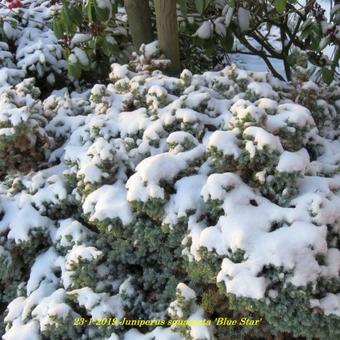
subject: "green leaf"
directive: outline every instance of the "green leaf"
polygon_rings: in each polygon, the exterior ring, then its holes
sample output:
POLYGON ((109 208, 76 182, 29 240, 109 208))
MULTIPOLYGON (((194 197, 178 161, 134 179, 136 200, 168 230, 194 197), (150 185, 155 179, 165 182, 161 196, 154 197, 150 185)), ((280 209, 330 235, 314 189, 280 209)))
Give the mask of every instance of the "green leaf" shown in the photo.
POLYGON ((82 69, 82 68, 79 62, 78 62, 74 64, 72 63, 68 63, 68 71, 69 75, 76 79, 79 79, 81 75, 82 69))
POLYGON ((197 11, 201 14, 203 13, 205 5, 205 0, 195 0, 195 4, 197 11))
POLYGON ((303 24, 300 30, 301 30, 302 34, 301 32, 302 35, 306 35, 308 31, 313 23, 313 20, 310 18, 308 18, 303 24))
POLYGON ((91 68, 91 62, 90 62, 86 65, 81 65, 81 69, 85 71, 89 71, 91 68))
POLYGON ((282 14, 285 10, 286 4, 286 0, 275 0, 274 3, 276 9, 278 13, 282 14))
POLYGON ((101 8, 97 6, 96 2, 95 1, 94 5, 96 16, 99 20, 100 21, 104 21, 104 22, 110 19, 110 11, 106 8, 101 8))
POLYGON ((101 50, 105 55, 109 57, 113 54, 115 46, 117 45, 113 44, 107 40, 105 36, 101 39, 100 38, 99 45, 101 50))
POLYGON ((83 20, 83 16, 80 8, 76 6, 73 6, 70 10, 70 16, 72 20, 72 21, 76 26, 80 26, 82 24, 83 20))
POLYGON ((236 4, 235 5, 235 0, 228 0, 227 3, 230 7, 235 8, 236 4))
POLYGON ((92 36, 91 40, 88 41, 87 44, 86 44, 89 49, 95 50, 96 46, 96 41, 92 36))
POLYGON ((297 53, 291 53, 293 54, 288 55, 287 60, 288 65, 291 66, 295 65, 297 63, 298 55, 297 53))
POLYGON ((93 2, 92 0, 88 0, 85 6, 85 8, 84 8, 87 15, 89 21, 92 22, 94 21, 94 9, 93 2))
POLYGON ((324 67, 321 69, 322 77, 323 79, 326 84, 330 84, 333 81, 334 77, 334 71, 331 70, 326 67, 324 67))
POLYGON ((221 39, 221 44, 224 49, 226 52, 230 52, 232 49, 234 41, 234 36, 230 30, 227 30, 226 35, 226 36, 221 39))
POLYGON ((61 18, 63 21, 64 22, 64 26, 66 33, 69 33, 71 24, 72 24, 69 16, 69 12, 67 6, 65 5, 63 5, 61 12, 61 18))
POLYGON ((187 15, 187 0, 177 0, 178 5, 179 4, 181 12, 185 18, 187 15))
POLYGON ((117 3, 115 2, 113 2, 112 5, 112 14, 113 14, 117 13, 118 7, 117 3))
POLYGON ((319 47, 322 36, 322 32, 321 25, 319 22, 315 22, 313 26, 312 25, 313 29, 312 34, 311 40, 312 38, 312 43, 311 45, 313 49, 317 50, 319 47))
POLYGON ((202 15, 204 11, 209 5, 212 1, 213 0, 195 0, 195 5, 198 12, 202 15))
POLYGON ((205 9, 208 8, 208 7, 213 0, 205 0, 205 9))
POLYGON ((64 31, 62 22, 61 18, 55 18, 52 23, 52 28, 57 38, 60 39, 62 38, 64 31))
POLYGON ((206 52, 207 56, 213 56, 216 52, 216 40, 214 39, 203 39, 205 40, 200 40, 202 41, 201 45, 205 50, 205 54, 206 52))

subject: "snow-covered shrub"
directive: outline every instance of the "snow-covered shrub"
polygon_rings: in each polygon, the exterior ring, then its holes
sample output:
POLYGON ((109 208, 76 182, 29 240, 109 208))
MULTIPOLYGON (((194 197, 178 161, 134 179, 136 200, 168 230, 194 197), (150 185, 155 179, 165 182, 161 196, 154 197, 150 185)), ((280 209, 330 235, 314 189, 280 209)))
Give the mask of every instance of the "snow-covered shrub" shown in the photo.
POLYGON ((1 202, 2 218, 0 222, 0 228, 1 238, 0 245, 2 262, 1 263, 1 274, 0 285, 2 293, 0 297, 1 304, 7 304, 17 296, 17 294, 22 295, 26 288, 23 283, 27 278, 27 269, 31 267, 37 256, 41 250, 48 246, 50 242, 50 234, 54 229, 54 223, 46 217, 40 215, 33 207, 30 196, 23 191, 11 197, 1 196, 1 202))
POLYGON ((307 107, 312 113, 315 122, 322 136, 327 136, 332 139, 334 139, 338 136, 340 123, 340 118, 338 112, 339 108, 340 92, 336 84, 332 86, 320 86, 309 80, 304 82, 294 82, 294 86, 296 87, 296 101, 307 107))
POLYGON ((40 78, 46 76, 48 84, 53 85, 56 80, 56 76, 60 76, 66 69, 66 64, 63 55, 62 48, 54 33, 50 28, 53 13, 60 6, 44 0, 34 1, 29 0, 24 3, 22 8, 12 10, 3 6, 0 9, 0 14, 3 19, 2 24, 1 37, 3 42, 1 48, 3 56, 8 56, 2 62, 7 68, 21 70, 28 75, 40 78), (11 62, 9 62, 9 57, 8 53, 11 55, 11 62), (8 45, 12 47, 8 50, 8 45))
POLYGON ((171 328, 184 335, 186 339, 199 340, 210 340, 213 336, 212 330, 210 327, 203 325, 195 325, 194 323, 195 320, 204 320, 204 311, 196 302, 196 295, 194 291, 189 287, 183 283, 179 283, 176 288, 176 300, 170 303, 168 310, 169 315, 173 319, 171 323, 171 328), (179 323, 182 319, 184 322, 188 321, 189 325, 184 327, 179 323), (190 321, 194 322, 193 323, 194 324, 190 325, 190 321))
POLYGON ((1 67, 11 68, 14 67, 13 58, 12 54, 9 50, 9 47, 7 43, 3 42, 1 42, 0 45, 0 63, 1 67))
POLYGON ((4 175, 10 170, 18 169, 26 171, 37 166, 37 163, 44 160, 53 144, 53 140, 47 134, 44 128, 47 123, 47 119, 44 115, 42 104, 37 98, 40 94, 40 90, 34 86, 34 78, 26 79, 14 87, 8 89, 0 94, 0 101, 1 105, 0 114, 0 166, 1 164, 0 176, 4 175))
POLYGON ((47 78, 54 84, 54 77, 53 73, 60 74, 64 68, 65 70, 65 62, 63 59, 62 50, 54 34, 51 30, 46 30, 42 31, 41 29, 34 27, 26 27, 20 34, 17 41, 17 49, 16 53, 17 65, 20 68, 32 73, 40 78, 47 73, 51 75, 47 78))
MULTIPOLYGON (((143 54, 134 58, 131 65, 112 64, 111 84, 97 85, 80 93, 58 90, 41 103, 25 94, 23 85, 9 91, 25 107, 38 107, 46 118, 39 129, 57 142, 44 168, 9 176, 0 185, 0 265, 1 311, 4 316, 4 339, 29 337, 103 339, 154 337, 158 339, 200 339, 280 336, 284 332, 296 337, 328 339, 339 337, 339 274, 340 266, 339 237, 340 224, 339 145, 333 123, 323 126, 321 132, 312 105, 306 108, 294 89, 266 73, 246 72, 231 66, 219 71, 193 75, 186 69, 179 78, 166 76, 155 68, 161 56, 155 43, 142 47, 143 54), (166 321, 166 328, 129 329, 120 326, 100 327, 88 324, 73 325, 73 321, 79 318, 161 319, 166 321), (231 327, 179 325, 179 321, 213 319, 218 315, 237 319, 244 316, 264 320, 258 327, 231 327)), ((329 112, 340 108, 335 99, 329 112)))

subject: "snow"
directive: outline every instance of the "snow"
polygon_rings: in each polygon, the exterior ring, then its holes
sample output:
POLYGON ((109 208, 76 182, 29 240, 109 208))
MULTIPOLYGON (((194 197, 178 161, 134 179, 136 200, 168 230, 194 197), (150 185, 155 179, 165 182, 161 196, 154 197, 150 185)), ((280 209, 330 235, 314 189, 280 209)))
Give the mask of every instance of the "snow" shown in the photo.
POLYGON ((265 112, 261 109, 250 102, 246 100, 242 99, 238 99, 230 108, 230 111, 234 117, 231 120, 231 124, 233 124, 237 122, 237 121, 241 121, 246 120, 249 116, 254 122, 259 122, 264 119, 265 115, 265 112))
POLYGON ((72 297, 73 295, 77 298, 79 305, 91 311, 91 315, 94 320, 96 320, 107 317, 111 317, 113 316, 119 319, 121 319, 124 315, 121 297, 118 295, 114 296, 110 296, 105 293, 97 293, 93 292, 91 288, 86 287, 74 290, 69 293, 72 297))
POLYGON ((122 182, 117 182, 112 185, 105 185, 101 187, 97 190, 91 193, 86 199, 83 205, 84 214, 90 214, 90 221, 110 219, 113 220, 118 217, 124 226, 132 222, 132 214, 126 200, 127 195, 126 190, 122 182))
POLYGON ((305 82, 302 86, 302 89, 305 90, 312 90, 316 92, 320 89, 319 88, 318 85, 314 82, 310 80, 310 81, 305 82))
POLYGON ((167 137, 166 142, 169 145, 176 144, 180 144, 185 142, 186 141, 190 142, 194 145, 197 145, 198 143, 197 139, 190 134, 190 133, 183 131, 175 131, 177 132, 173 132, 167 137))
POLYGON ((71 269, 71 266, 80 262, 80 260, 89 260, 95 259, 101 256, 102 252, 98 250, 94 247, 89 247, 82 245, 77 245, 73 246, 70 252, 69 251, 66 257, 65 256, 67 266, 66 269, 71 269))
MULTIPOLYGON (((283 227, 271 233, 260 232, 263 227, 254 222, 252 227, 254 230, 250 236, 249 225, 237 219, 234 212, 232 215, 222 219, 222 217, 219 222, 221 229, 219 236, 210 233, 219 231, 214 227, 211 231, 201 235, 202 241, 209 248, 213 246, 214 240, 220 240, 217 252, 222 253, 229 248, 233 250, 240 249, 245 249, 247 260, 239 264, 232 263, 229 259, 224 259, 221 270, 216 280, 225 282, 227 291, 239 295, 252 298, 259 299, 264 297, 266 286, 266 280, 258 274, 264 266, 270 263, 279 268, 281 266, 288 270, 294 270, 294 274, 290 280, 295 286, 304 286, 309 282, 313 281, 317 277, 319 269, 317 264, 313 256, 313 252, 318 253, 324 253, 327 247, 324 239, 326 232, 326 227, 316 227, 310 224, 301 222, 295 222, 289 227, 283 227), (306 245, 312 245, 314 250, 307 250, 306 245), (221 241, 222 237, 225 241, 224 247, 221 241)), ((255 209, 247 209, 243 208, 243 214, 251 213, 251 216, 246 216, 246 221, 250 217, 255 221, 255 209)), ((259 221, 264 222, 262 217, 259 221)))
POLYGON ((189 123, 196 122, 197 118, 196 112, 194 110, 190 109, 179 109, 177 110, 176 111, 176 118, 180 119, 185 123, 189 123))
POLYGON ((26 319, 30 316, 32 311, 44 298, 52 295, 56 291, 56 287, 54 283, 48 282, 44 280, 35 291, 30 294, 27 298, 19 297, 13 300, 8 306, 9 311, 8 316, 12 318, 8 319, 5 319, 6 322, 9 321, 13 322, 13 326, 11 330, 16 328, 15 323, 21 323, 21 321, 26 319), (23 308, 21 314, 17 319, 15 313, 19 311, 17 306, 19 302, 23 308), (12 308, 14 309, 14 313, 12 312, 12 308))
POLYGON ((159 44, 158 45, 158 41, 154 41, 154 42, 149 43, 141 46, 141 50, 145 51, 144 52, 146 57, 149 58, 153 57, 157 53, 159 44))
POLYGON ((59 74, 61 69, 65 69, 65 62, 61 60, 62 56, 62 49, 57 40, 53 32, 49 29, 42 30, 34 27, 25 27, 20 33, 17 43, 16 59, 18 59, 17 66, 24 70, 30 69, 33 65, 37 69, 39 76, 43 75, 45 69, 51 69, 59 74))
POLYGON ((72 247, 73 243, 79 245, 86 241, 91 235, 90 231, 79 222, 70 218, 65 220, 60 220, 58 229, 56 231, 54 238, 55 242, 62 247, 72 247))
POLYGON ((229 27, 230 24, 234 13, 234 8, 228 6, 227 10, 225 14, 225 26, 228 27, 229 27))
POLYGON ((66 200, 67 196, 67 191, 64 180, 60 175, 53 175, 46 179, 47 184, 44 188, 40 188, 32 197, 32 201, 36 207, 39 207, 39 211, 45 211, 45 204, 57 204, 61 201, 66 200))
POLYGON ((112 8, 112 5, 111 0, 96 0, 96 2, 99 8, 103 9, 112 8))
POLYGON ((119 289, 119 293, 131 297, 136 293, 134 287, 133 289, 133 285, 131 283, 132 277, 130 277, 124 281, 120 286, 119 289))
POLYGON ((176 289, 181 295, 185 300, 191 300, 196 298, 196 295, 194 291, 189 287, 183 283, 179 283, 176 288, 176 289))
POLYGON ((322 267, 323 273, 326 277, 337 277, 338 274, 340 269, 340 253, 339 249, 333 248, 329 248, 327 252, 326 259, 326 265, 323 269, 322 267))
POLYGON ((134 111, 128 112, 123 112, 119 114, 119 125, 121 129, 121 135, 124 136, 136 134, 138 131, 143 130, 148 126, 149 120, 145 109, 144 108, 140 108, 140 109, 134 111))
POLYGON ((195 260, 199 261, 201 258, 200 252, 201 248, 200 239, 200 235, 202 231, 205 227, 203 223, 199 223, 195 220, 198 218, 194 215, 189 217, 188 222, 188 228, 189 232, 188 236, 183 239, 182 244, 186 245, 189 240, 191 241, 191 245, 189 249, 190 250, 183 250, 182 254, 188 257, 188 260, 191 261, 195 260))
POLYGON ((241 263, 234 263, 227 258, 223 260, 222 268, 218 276, 218 281, 224 281, 228 292, 243 296, 259 299, 263 297, 266 289, 266 280, 259 275, 263 267, 270 263, 277 267, 283 267, 294 272, 290 280, 295 286, 304 286, 315 279, 321 270, 314 258, 314 254, 326 252, 327 248, 325 239, 326 227, 322 226, 316 226, 307 222, 303 222, 303 208, 299 204, 296 208, 300 214, 293 214, 295 209, 280 208, 259 197, 243 184, 235 174, 226 173, 210 175, 202 191, 203 200, 216 199, 224 202, 222 205, 225 215, 220 218, 216 226, 206 228, 201 231, 199 242, 209 250, 215 249, 218 255, 228 254, 229 250, 234 251, 242 248, 245 252, 245 261, 241 263), (269 233, 272 222, 280 220, 289 221, 290 225, 283 226, 275 231, 269 233), (250 200, 257 201, 257 206, 248 205, 250 200), (306 246, 311 244, 311 248, 306 246))
POLYGON ((152 85, 148 90, 148 95, 154 95, 159 98, 165 97, 167 96, 167 92, 165 88, 161 86, 157 85, 152 85))
POLYGON ((112 0, 95 0, 96 4, 100 10, 105 10, 109 12, 109 18, 113 17, 112 16, 112 6, 113 8, 112 0))
POLYGON ((165 208, 167 216, 164 221, 164 223, 168 223, 172 225, 176 223, 178 218, 183 217, 187 215, 187 211, 192 211, 196 210, 200 211, 204 209, 200 197, 200 192, 203 185, 205 183, 206 177, 205 175, 195 175, 183 178, 179 180, 175 183, 176 194, 172 195, 166 207, 165 208))
POLYGON ((273 116, 268 116, 267 120, 266 125, 269 130, 273 132, 277 131, 280 128, 285 127, 287 123, 289 124, 293 124, 299 127, 304 127, 308 125, 312 126, 316 125, 311 115, 310 111, 306 108, 300 105, 291 103, 285 103, 287 104, 282 104, 278 106, 277 110, 277 114, 273 116))
POLYGON ((89 60, 85 52, 81 49, 77 47, 76 46, 73 50, 74 54, 79 61, 83 66, 87 66, 89 64, 89 60))
POLYGON ((319 300, 311 300, 311 307, 316 307, 314 306, 321 307, 324 311, 325 315, 333 315, 340 316, 340 294, 336 294, 328 293, 325 297, 319 300))
POLYGON ((114 334, 111 334, 110 337, 104 339, 107 340, 119 340, 119 339, 118 335, 114 334))
POLYGON ((239 7, 238 10, 238 23, 241 30, 243 32, 248 30, 250 23, 250 18, 251 14, 250 14, 249 10, 245 9, 246 8, 239 7))
POLYGON ((215 147, 225 155, 232 155, 235 159, 239 157, 241 152, 239 147, 238 145, 238 141, 235 135, 230 131, 216 131, 209 137, 208 147, 215 147))
POLYGON ((39 335, 39 323, 35 320, 27 322, 29 323, 23 324, 20 320, 16 319, 13 324, 13 325, 10 329, 3 337, 4 340, 13 340, 17 339, 26 340, 40 340, 41 338, 39 335))
MULTIPOLYGON (((194 339, 210 339, 213 337, 212 330, 209 326, 203 325, 193 325, 191 326, 190 327, 190 336, 194 339)), ((197 310, 193 313, 192 313, 188 319, 189 320, 203 320, 204 318, 204 310, 201 308, 197 308, 197 310)))
POLYGON ((71 53, 68 58, 68 62, 71 64, 76 64, 77 62, 77 58, 75 54, 71 53))
POLYGON ((220 35, 221 37, 225 37, 226 34, 226 30, 225 21, 223 17, 220 17, 215 20, 214 19, 213 25, 214 23, 214 29, 217 35, 220 35))
POLYGON ((127 65, 122 65, 115 63, 114 62, 111 66, 112 73, 109 75, 115 79, 123 79, 129 75, 129 69, 128 71, 127 65))
POLYGON ((32 316, 38 318, 40 321, 40 325, 41 331, 45 331, 48 327, 50 325, 55 323, 54 317, 65 320, 69 317, 69 314, 71 310, 70 306, 64 302, 66 297, 66 293, 64 289, 60 288, 54 292, 49 296, 44 297, 39 303, 39 305, 32 310, 32 316))
POLYGON ((185 104, 190 108, 192 109, 196 109, 203 103, 207 103, 211 97, 209 94, 210 93, 205 93, 199 92, 193 91, 195 92, 190 92, 185 100, 185 104))
POLYGON ((5 105, 1 108, 0 115, 0 120, 2 123, 6 123, 7 121, 11 122, 9 123, 15 127, 27 121, 29 117, 29 113, 27 111, 25 107, 21 108, 15 108, 5 105))
POLYGON ((210 21, 204 21, 201 25, 197 30, 193 36, 197 36, 202 39, 209 39, 213 36, 212 35, 214 28, 213 23, 210 21))
POLYGON ((202 189, 201 194, 205 202, 209 199, 218 200, 224 200, 226 193, 226 191, 241 185, 241 180, 238 175, 231 173, 226 173, 222 174, 213 174, 208 177, 206 183, 202 189))
POLYGON ((30 295, 35 289, 39 287, 40 282, 47 277, 51 278, 54 276, 53 271, 53 266, 58 256, 54 249, 50 247, 50 249, 43 253, 38 256, 32 267, 29 279, 27 283, 27 294, 30 295))
POLYGON ((304 148, 296 152, 293 152, 285 151, 281 154, 279 162, 276 168, 278 171, 283 172, 299 172, 304 173, 308 166, 310 161, 308 152, 304 148))
POLYGON ((2 202, 2 206, 5 212, 4 216, 0 222, 0 232, 4 232, 8 230, 8 238, 13 240, 17 243, 28 240, 29 238, 29 234, 34 231, 47 229, 53 225, 53 222, 46 217, 40 215, 37 210, 34 209, 31 204, 30 198, 24 191, 14 199, 2 202))
POLYGON ((85 42, 89 40, 90 40, 91 36, 89 34, 77 33, 72 37, 70 44, 71 49, 72 48, 77 45, 85 42))
POLYGON ((166 327, 156 327, 155 329, 147 334, 144 334, 135 329, 128 330, 125 334, 123 339, 126 340, 133 340, 137 339, 142 340, 181 340, 184 338, 178 334, 174 333, 170 328, 166 327))
POLYGON ((273 114, 277 112, 278 104, 275 100, 267 98, 260 98, 259 100, 255 102, 256 106, 257 106, 262 109, 267 113, 269 114, 273 114))
POLYGON ((276 150, 280 152, 283 152, 283 150, 279 137, 275 136, 267 131, 260 127, 251 126, 246 128, 243 133, 244 136, 249 138, 250 137, 252 138, 256 146, 259 150, 261 150, 266 146, 270 147, 271 149, 276 150))
POLYGON ((222 263, 221 270, 217 278, 217 282, 224 280, 226 283, 226 289, 228 293, 232 293, 238 296, 246 297, 255 299, 259 299, 263 298, 265 293, 266 287, 266 280, 262 277, 255 277, 250 267, 245 265, 243 266, 235 264, 229 260, 230 259, 225 258, 222 263), (232 277, 232 279, 226 279, 223 275, 232 277))
POLYGON ((179 172, 185 169, 190 161, 203 155, 203 149, 200 145, 190 150, 176 154, 166 153, 159 154, 148 158, 139 163, 136 169, 136 173, 130 177, 126 184, 128 191, 127 197, 128 201, 139 200, 145 202, 149 196, 156 198, 164 198, 164 190, 159 186, 159 182, 162 180, 168 181, 173 179, 179 172))
POLYGON ((247 87, 250 91, 254 92, 257 96, 261 97, 268 98, 278 99, 278 96, 276 92, 275 92, 270 84, 261 82, 250 82, 247 87))

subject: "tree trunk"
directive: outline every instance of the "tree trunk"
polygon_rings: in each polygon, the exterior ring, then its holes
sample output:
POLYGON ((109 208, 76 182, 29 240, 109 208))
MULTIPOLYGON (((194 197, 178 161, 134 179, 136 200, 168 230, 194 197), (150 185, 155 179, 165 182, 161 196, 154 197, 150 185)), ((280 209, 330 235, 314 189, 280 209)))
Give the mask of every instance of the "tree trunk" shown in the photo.
MULTIPOLYGON (((335 16, 335 18, 334 22, 338 25, 340 24, 340 10, 338 10, 335 16)), ((335 0, 334 3, 333 7, 339 5, 340 5, 340 0, 335 0)))
MULTIPOLYGON (((335 75, 336 69, 339 65, 340 55, 340 46, 338 45, 336 45, 334 49, 333 55, 334 55, 332 68, 335 75)), ((340 25, 340 10, 338 10, 334 18, 334 21, 336 25, 340 25)), ((333 6, 333 7, 336 6, 340 5, 340 0, 335 0, 333 6)))
POLYGON ((153 41, 153 34, 151 18, 151 12, 148 0, 124 0, 124 5, 127 13, 130 32, 132 37, 134 48, 138 51, 140 47, 143 43, 148 43, 153 41))
POLYGON ((176 0, 155 0, 155 7, 157 27, 157 31, 160 48, 167 58, 171 60, 169 71, 173 73, 179 73, 181 68, 180 66, 179 43, 178 32, 178 28, 176 8, 176 0))

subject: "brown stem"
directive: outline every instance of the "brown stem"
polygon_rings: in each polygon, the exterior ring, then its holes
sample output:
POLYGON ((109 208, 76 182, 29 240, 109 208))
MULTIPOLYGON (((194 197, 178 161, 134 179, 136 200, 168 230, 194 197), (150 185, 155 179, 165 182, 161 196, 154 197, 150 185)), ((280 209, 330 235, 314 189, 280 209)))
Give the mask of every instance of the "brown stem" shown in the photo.
POLYGON ((274 76, 279 79, 284 81, 284 79, 275 69, 269 60, 265 52, 257 49, 249 43, 247 39, 239 34, 238 34, 237 30, 234 30, 234 33, 243 45, 256 55, 260 56, 266 64, 269 69, 274 76))

